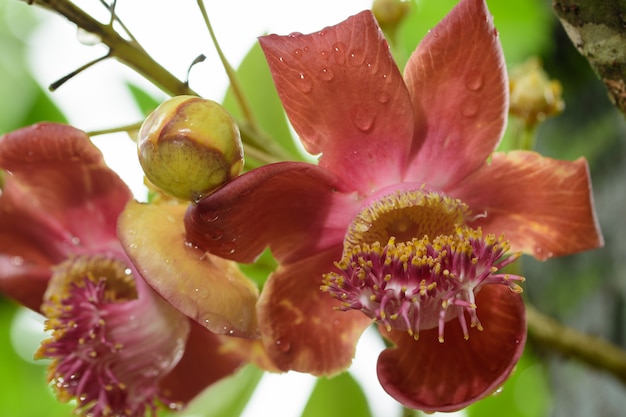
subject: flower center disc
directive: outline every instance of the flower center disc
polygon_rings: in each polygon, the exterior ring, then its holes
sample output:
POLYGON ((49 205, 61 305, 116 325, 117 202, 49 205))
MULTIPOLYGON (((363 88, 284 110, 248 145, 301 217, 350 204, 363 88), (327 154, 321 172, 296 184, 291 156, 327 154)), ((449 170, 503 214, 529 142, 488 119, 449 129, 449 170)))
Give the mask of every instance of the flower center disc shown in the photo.
POLYGON ((321 289, 340 301, 339 310, 360 310, 388 330, 405 330, 417 340, 420 329, 438 328, 439 341, 443 343, 445 323, 457 317, 465 338, 469 338, 469 327, 482 328, 477 313, 475 294, 483 284, 504 284, 515 292, 522 292, 517 282, 523 281, 523 277, 497 272, 503 267, 513 262, 520 254, 508 255, 509 245, 503 237, 497 238, 493 235, 483 236, 482 231, 469 228, 465 224, 470 215, 468 207, 460 201, 444 195, 420 190, 388 194, 374 201, 357 215, 351 224, 345 239, 342 259, 334 264, 339 271, 325 274, 321 289))
POLYGON ((454 233, 456 226, 464 224, 469 215, 469 208, 459 200, 437 193, 420 190, 412 190, 410 191, 398 191, 384 196, 372 202, 357 215, 350 225, 344 243, 344 254, 349 252, 353 246, 365 243, 370 244, 376 242, 385 243, 392 237, 399 242, 405 242, 425 236, 431 236, 446 235, 454 233))

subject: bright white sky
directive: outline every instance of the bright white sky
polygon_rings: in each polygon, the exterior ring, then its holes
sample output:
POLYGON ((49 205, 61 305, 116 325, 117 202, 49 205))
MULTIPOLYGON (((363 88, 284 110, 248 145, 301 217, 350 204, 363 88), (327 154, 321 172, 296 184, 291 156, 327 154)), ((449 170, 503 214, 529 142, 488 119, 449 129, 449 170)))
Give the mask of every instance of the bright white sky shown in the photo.
MULTIPOLYGON (((117 13, 151 55, 178 77, 184 79, 190 63, 201 53, 208 59, 192 69, 190 81, 192 87, 204 97, 221 101, 227 85, 226 76, 214 51, 195 0, 118 0, 117 13)), ((339 22, 351 15, 371 6, 371 0, 323 0, 309 1, 287 0, 205 0, 210 19, 223 50, 233 66, 237 66, 258 36, 268 33, 287 34, 293 32, 309 33, 339 22)), ((106 61, 80 74, 53 94, 53 98, 74 125, 86 131, 138 122, 141 116, 135 107, 122 81, 129 80, 156 94, 160 93, 116 61, 106 61)), ((75 27, 62 19, 43 11, 44 23, 33 37, 30 58, 35 76, 42 85, 46 86, 92 59, 105 54, 105 49, 99 46, 86 46, 79 43, 75 27)), ((314 382, 312 377, 300 374, 264 377, 258 391, 244 415, 248 417, 270 415, 274 417, 299 417, 314 382)), ((395 416, 401 414, 398 405, 383 392, 376 379, 375 362, 383 344, 367 332, 364 342, 360 344, 353 369, 354 374, 363 384, 376 417, 395 416)), ((134 144, 123 135, 114 135, 97 139, 97 144, 102 148, 109 165, 120 173, 138 196, 143 192, 141 171, 138 164, 134 144)), ((76 4, 103 20, 108 18, 98 0, 75 0, 76 4)))

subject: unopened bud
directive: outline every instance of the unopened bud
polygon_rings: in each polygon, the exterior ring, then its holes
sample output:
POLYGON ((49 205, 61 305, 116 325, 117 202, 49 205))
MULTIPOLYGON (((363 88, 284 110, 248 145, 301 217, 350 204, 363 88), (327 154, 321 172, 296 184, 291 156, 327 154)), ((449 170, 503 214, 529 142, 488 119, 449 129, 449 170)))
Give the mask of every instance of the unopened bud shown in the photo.
POLYGON ((564 103, 561 97, 562 91, 562 86, 558 80, 550 80, 543 69, 539 60, 535 58, 531 58, 523 64, 511 71, 510 78, 510 112, 524 121, 527 126, 533 126, 547 118, 558 114, 564 109, 564 103))
POLYGON ((177 198, 190 201, 197 201, 240 173, 243 168, 243 148, 238 127, 229 113, 219 103, 193 96, 177 96, 166 101, 156 108, 147 118, 139 131, 138 146, 139 159, 145 174, 149 181, 167 193, 177 198))
POLYGON ((372 11, 380 27, 385 31, 394 31, 407 15, 410 10, 410 3, 405 0, 374 0, 372 6, 372 11))

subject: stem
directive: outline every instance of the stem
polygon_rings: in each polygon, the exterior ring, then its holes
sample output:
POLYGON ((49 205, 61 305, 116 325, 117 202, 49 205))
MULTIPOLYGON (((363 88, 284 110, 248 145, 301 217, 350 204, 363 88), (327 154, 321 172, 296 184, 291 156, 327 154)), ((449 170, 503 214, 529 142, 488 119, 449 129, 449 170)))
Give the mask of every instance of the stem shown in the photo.
POLYGON ((113 29, 112 25, 106 25, 101 23, 68 0, 20 0, 30 4, 34 4, 62 15, 79 27, 100 37, 102 43, 108 46, 110 50, 109 56, 115 57, 121 62, 139 73, 169 95, 198 95, 187 85, 174 76, 158 63, 133 40, 127 40, 122 37, 113 29))
POLYGON ((611 373, 621 381, 626 384, 626 351, 600 338, 588 335, 563 325, 551 318, 541 313, 533 307, 527 304, 526 309, 529 337, 539 345, 559 352, 565 356, 574 358, 594 367, 611 373))
POLYGON ((241 85, 234 69, 228 61, 220 46, 209 19, 203 0, 197 0, 198 7, 200 8, 202 15, 214 46, 227 75, 236 98, 244 117, 248 122, 255 133, 260 133, 261 131, 248 102, 243 92, 241 85))
POLYGON ((249 103, 245 96, 244 92, 236 72, 227 59, 220 46, 209 19, 203 0, 197 0, 198 7, 201 11, 206 26, 217 53, 228 77, 231 87, 241 111, 245 122, 240 124, 241 129, 245 125, 249 132, 245 138, 244 143, 249 142, 256 148, 264 149, 269 153, 276 156, 275 161, 293 159, 291 155, 269 138, 266 135, 256 119, 249 103))

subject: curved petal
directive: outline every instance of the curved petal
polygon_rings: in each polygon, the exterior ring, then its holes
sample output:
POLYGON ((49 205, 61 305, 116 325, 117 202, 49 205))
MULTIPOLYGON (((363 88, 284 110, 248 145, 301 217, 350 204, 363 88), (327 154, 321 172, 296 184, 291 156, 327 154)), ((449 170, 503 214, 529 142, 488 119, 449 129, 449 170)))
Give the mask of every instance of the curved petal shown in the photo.
POLYGON ((444 188, 462 179, 481 166, 497 145, 505 128, 508 104, 508 82, 502 51, 491 17, 483 0, 462 0, 438 25, 427 34, 407 63, 404 76, 414 105, 416 129, 415 144, 417 152, 405 179, 420 181, 437 188, 444 188))
POLYGON ((336 246, 316 255, 288 265, 281 266, 268 280, 259 300, 258 314, 262 339, 269 355, 282 371, 292 370, 319 375, 331 375, 346 369, 350 364, 354 355, 356 342, 364 330, 372 321, 358 311, 341 312, 333 309, 339 302, 320 290, 323 274, 329 272, 333 267, 333 262, 341 257, 342 247, 336 246))
POLYGON ((495 153, 490 164, 485 165, 464 181, 448 191, 452 195, 466 202, 475 214, 485 213, 486 217, 478 218, 471 226, 481 226, 485 232, 505 235, 514 250, 521 250, 541 260, 601 247, 604 241, 596 217, 587 162, 584 158, 573 161, 564 161, 543 157, 539 153, 524 151, 514 151, 507 153, 495 153))
MULTIPOLYGON (((87 247, 96 247, 115 239, 117 217, 132 195, 125 183, 111 170, 106 166, 100 152, 90 141, 85 133, 69 126, 50 123, 41 123, 12 132, 0 137, 0 168, 9 171, 2 195, 2 223, 11 223, 14 211, 26 212, 37 223, 48 229, 45 233, 54 233, 57 238, 56 246, 65 253, 75 252, 87 247)), ((26 229, 32 226, 21 224, 26 229)))
POLYGON ((420 332, 420 339, 416 341, 405 332, 396 331, 391 333, 382 332, 396 344, 395 348, 385 350, 380 356, 378 362, 378 375, 383 388, 398 401, 408 407, 428 412, 441 411, 448 412, 460 409, 492 393, 508 378, 523 351, 526 337, 524 306, 521 296, 500 285, 484 285, 477 295, 478 314, 484 330, 471 330, 469 339, 465 341, 460 325, 454 321, 447 324, 445 330, 445 342, 439 344, 437 327, 420 332))
POLYGON ((116 240, 115 234, 117 217, 131 196, 130 191, 117 175, 106 166, 99 151, 90 141, 85 133, 68 126, 49 123, 43 123, 15 131, 0 137, 0 169, 7 170, 0 196, 0 284, 0 291, 30 308, 38 310, 51 273, 49 267, 60 262, 71 253, 78 253, 97 248, 105 249, 116 240))
POLYGON ((277 90, 289 118, 307 150, 313 154, 323 153, 319 164, 340 176, 353 188, 367 194, 374 188, 400 181, 406 165, 406 157, 411 145, 414 124, 410 99, 401 75, 390 53, 388 45, 371 12, 366 10, 339 24, 308 35, 294 34, 287 36, 270 35, 260 38, 277 90))
POLYGON ((235 263, 210 254, 188 245, 185 240, 183 217, 187 207, 180 205, 149 205, 131 201, 119 218, 119 235, 124 248, 146 281, 159 293, 184 314, 193 319, 214 333, 252 337, 257 336, 255 307, 258 291, 252 282, 242 274, 235 263))
POLYGON ((343 193, 344 185, 331 173, 317 166, 304 163, 277 163, 256 169, 236 178, 220 189, 189 208, 185 220, 187 240, 201 248, 216 255, 242 262, 252 262, 269 245, 273 254, 280 262, 289 262, 325 249, 342 241, 348 224, 358 208, 358 202, 353 194, 343 193))
POLYGON ((242 365, 242 361, 238 356, 231 353, 224 352, 222 348, 222 338, 204 328, 194 321, 190 321, 191 325, 183 356, 176 366, 160 383, 163 393, 167 399, 178 402, 186 403, 190 401, 204 389, 223 378, 232 374, 242 365))

